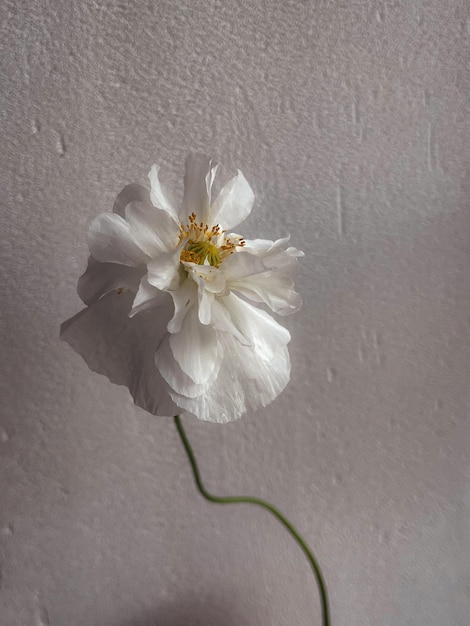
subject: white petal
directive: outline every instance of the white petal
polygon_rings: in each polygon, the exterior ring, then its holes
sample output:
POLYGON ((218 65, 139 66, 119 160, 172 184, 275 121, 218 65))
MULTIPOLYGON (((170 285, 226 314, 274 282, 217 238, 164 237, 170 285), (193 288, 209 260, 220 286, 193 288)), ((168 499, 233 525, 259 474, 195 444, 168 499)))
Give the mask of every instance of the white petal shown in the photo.
POLYGON ((184 195, 180 217, 181 223, 186 224, 191 213, 195 213, 198 220, 207 223, 211 197, 211 187, 218 165, 207 156, 199 154, 189 154, 185 163, 184 190, 184 195))
POLYGON ((123 218, 116 214, 102 214, 93 220, 89 228, 88 237, 88 242, 91 255, 98 261, 105 263, 116 263, 133 267, 139 266, 147 261, 148 257, 139 247, 131 234, 129 225, 123 218))
POLYGON ((150 261, 147 266, 147 277, 150 284, 161 290, 176 290, 180 282, 179 265, 179 251, 173 252, 163 253, 150 261))
POLYGON ((125 209, 125 214, 126 220, 129 224, 131 233, 134 239, 142 250, 152 259, 163 252, 175 251, 178 241, 179 227, 174 221, 166 212, 155 207, 151 204, 136 203, 132 203, 125 209))
POLYGON ((207 325, 211 323, 212 317, 212 306, 215 300, 215 295, 207 291, 203 288, 199 288, 198 293, 198 318, 201 324, 207 325))
POLYGON ((129 225, 129 229, 132 239, 137 243, 138 247, 150 257, 154 257, 158 254, 175 248, 177 243, 179 227, 171 217, 165 211, 155 207, 151 202, 149 189, 137 184, 126 185, 117 198, 113 208, 113 212, 124 218, 129 225))
POLYGON ((218 268, 207 265, 198 265, 188 262, 183 262, 189 271, 187 275, 195 282, 198 287, 198 312, 199 320, 202 324, 215 326, 217 329, 221 323, 225 331, 230 327, 235 333, 240 335, 231 322, 224 321, 228 314, 221 313, 219 312, 216 319, 213 318, 213 306, 220 307, 215 295, 228 295, 227 283, 223 272, 218 268))
POLYGON ((243 335, 232 320, 229 309, 224 304, 224 300, 221 298, 216 298, 212 304, 211 313, 211 325, 214 329, 228 333, 234 336, 241 344, 253 346, 253 344, 251 340, 243 335))
POLYGON ((282 268, 285 272, 289 271, 289 273, 297 269, 297 258, 304 256, 303 252, 293 247, 285 248, 289 240, 289 236, 275 241, 265 240, 246 240, 243 250, 260 258, 261 258, 266 268, 282 268))
POLYGON ((244 248, 240 251, 232 254, 222 263, 221 268, 224 274, 226 280, 230 283, 234 281, 258 272, 262 272, 266 270, 266 268, 261 259, 257 258, 246 252, 244 248))
MULTIPOLYGON (((251 253, 262 257, 263 256, 272 249, 275 244, 275 242, 271 240, 259 239, 249 240, 245 239, 245 245, 244 250, 251 253)), ((289 237, 282 239, 276 241, 281 242, 287 243, 289 241, 289 237)))
POLYGON ((273 247, 270 251, 263 255, 262 259, 265 266, 271 268, 281 269, 285 273, 289 273, 289 275, 293 275, 296 271, 298 267, 298 258, 304 256, 303 252, 293 247, 290 247, 286 249, 276 244, 279 242, 275 241, 273 247))
POLYGON ((250 213, 254 202, 254 194, 250 186, 242 173, 238 170, 238 175, 233 178, 223 187, 213 205, 211 219, 212 224, 221 224, 225 229, 229 229, 245 220, 250 213))
POLYGON ((219 384, 203 394, 195 396, 178 394, 177 392, 170 390, 170 395, 174 403, 180 408, 193 414, 199 419, 210 422, 217 423, 228 423, 240 418, 246 411, 245 399, 243 390, 238 383, 228 380, 225 375, 221 378, 225 382, 226 393, 221 393, 221 389, 222 385, 219 384))
POLYGON ((92 370, 108 377, 111 382, 128 387, 137 405, 154 414, 170 416, 178 413, 178 408, 171 400, 167 383, 163 380, 154 363, 154 354, 165 333, 166 324, 171 312, 171 299, 168 298, 168 307, 161 307, 132 318, 127 317, 132 304, 133 294, 123 293, 119 295, 115 293, 109 293, 92 305, 64 323, 61 328, 61 336, 77 353, 81 355, 92 370))
POLYGON ((211 377, 219 366, 222 358, 222 353, 217 340, 216 332, 211 328, 200 323, 196 309, 192 307, 186 314, 180 332, 171 335, 169 341, 171 350, 175 359, 181 368, 195 383, 200 384, 206 383, 211 377))
POLYGON ((176 333, 180 332, 185 317, 188 312, 197 302, 197 287, 192 279, 187 278, 180 286, 177 290, 169 292, 173 298, 174 308, 174 314, 171 320, 169 321, 167 329, 169 333, 176 333))
POLYGON ((224 354, 224 358, 217 378, 203 394, 190 396, 175 392, 170 392, 175 403, 182 408, 192 413, 200 419, 213 422, 224 423, 238 419, 248 410, 255 410, 272 402, 282 391, 290 380, 290 361, 286 346, 281 346, 274 351, 271 359, 265 361, 254 349, 242 345, 231 335, 224 333, 219 333, 219 342, 224 354))
POLYGON ((233 323, 244 337, 252 344, 256 353, 263 359, 268 360, 273 359, 273 354, 278 348, 287 344, 290 340, 290 334, 287 329, 278 324, 269 314, 242 300, 232 292, 230 295, 220 298, 220 302, 228 309, 233 323))
MULTIPOLYGON (((196 265, 192 263, 184 262, 184 265, 188 267, 191 271, 189 277, 198 285, 198 316, 201 323, 206 325, 210 325, 215 329, 230 333, 239 339, 239 341, 247 345, 251 345, 250 340, 243 336, 231 319, 230 313, 224 304, 224 299, 220 297, 216 298, 215 295, 228 295, 226 288, 226 281, 223 273, 216 267, 196 265)), ((193 297, 190 302, 194 303, 193 297)))
POLYGON ((263 302, 280 315, 286 315, 297 311, 303 303, 299 295, 295 292, 293 278, 298 268, 298 257, 304 256, 302 252, 293 247, 284 248, 289 241, 288 237, 276 241, 260 240, 247 241, 243 251, 254 258, 264 266, 265 272, 252 272, 252 275, 238 276, 233 272, 234 280, 230 281, 230 288, 235 290, 256 302, 263 302))
POLYGON ((203 288, 213 294, 222 294, 227 291, 225 275, 223 271, 216 267, 208 265, 199 265, 192 262, 183 261, 183 265, 188 269, 188 274, 200 288, 203 288))
MULTIPOLYGON (((266 406, 270 403, 283 391, 290 379, 290 361, 287 346, 279 346, 274 350, 270 359, 263 358, 254 349, 241 345, 227 334, 221 341, 226 353, 230 354, 230 363, 239 370, 245 397, 245 403, 248 410, 255 410, 262 406, 266 406)), ((220 375, 218 381, 222 382, 220 375)))
POLYGON ((159 165, 153 164, 148 175, 151 184, 150 199, 154 206, 166 212, 175 222, 179 223, 177 212, 168 196, 164 191, 159 180, 159 165))
POLYGON ((110 292, 115 290, 137 292, 139 283, 144 271, 144 267, 132 267, 110 263, 100 263, 90 256, 88 260, 87 271, 79 278, 77 290, 80 297, 85 304, 90 305, 103 296, 110 292))
POLYGON ((209 389, 211 384, 217 377, 219 368, 214 369, 214 372, 207 382, 203 384, 197 384, 188 376, 184 373, 174 358, 169 345, 169 337, 166 337, 162 342, 155 355, 155 363, 160 373, 164 379, 169 385, 173 391, 187 397, 194 397, 206 393, 209 389))
POLYGON ((129 312, 129 316, 132 317, 138 313, 160 306, 164 305, 168 306, 168 301, 169 295, 157 289, 149 283, 146 276, 143 276, 140 282, 139 288, 133 302, 131 311, 129 312))
MULTIPOLYGON (((275 351, 271 360, 267 361, 257 358, 256 353, 246 351, 242 353, 243 363, 246 370, 250 370, 257 375, 250 379, 252 383, 250 386, 246 385, 245 390, 245 399, 248 409, 253 411, 259 408, 260 406, 265 407, 278 397, 278 396, 286 387, 290 379, 290 360, 288 350, 286 346, 282 346, 275 351)), ((237 345, 235 350, 242 350, 237 345)))
POLYGON ((273 311, 280 315, 286 315, 294 313, 300 309, 302 305, 302 300, 299 294, 294 290, 294 283, 291 278, 278 271, 272 270, 268 270, 251 276, 246 276, 240 279, 229 282, 230 289, 239 293, 251 300, 258 303, 263 303, 270 307, 273 311))
POLYGON ((198 288, 198 315, 200 323, 206 325, 211 324, 212 318, 212 307, 215 301, 215 294, 223 290, 225 291, 226 283, 225 278, 218 268, 206 265, 197 265, 193 263, 183 262, 189 271, 188 276, 194 281, 198 288))

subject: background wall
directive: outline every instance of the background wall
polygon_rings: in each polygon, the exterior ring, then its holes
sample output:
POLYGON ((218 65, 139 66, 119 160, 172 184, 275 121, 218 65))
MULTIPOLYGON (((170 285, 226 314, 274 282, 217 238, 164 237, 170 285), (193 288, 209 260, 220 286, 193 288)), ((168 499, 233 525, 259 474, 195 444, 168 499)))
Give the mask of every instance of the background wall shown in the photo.
POLYGON ((0 461, 0 622, 2 626, 241 626, 320 624, 318 594, 307 564, 290 538, 265 512, 244 507, 211 507, 197 493, 171 419, 156 419, 133 406, 128 391, 89 371, 80 357, 58 339, 59 324, 82 308, 74 287, 87 261, 86 226, 99 212, 110 210, 116 194, 129 182, 145 182, 150 164, 162 163, 180 193, 184 158, 189 151, 206 151, 222 161, 226 177, 239 166, 256 191, 255 211, 241 230, 245 236, 275 238, 291 232, 293 244, 305 250, 298 283, 305 302, 301 312, 286 322, 291 331, 292 382, 276 404, 227 427, 185 420, 208 487, 217 493, 252 493, 269 499, 290 515, 316 551, 329 585, 334 626, 465 626, 470 608, 469 524, 470 514, 469 448, 470 280, 468 142, 470 12, 465 0, 230 1, 4 0, 2 7, 2 104, 1 321, 2 325, 0 461))

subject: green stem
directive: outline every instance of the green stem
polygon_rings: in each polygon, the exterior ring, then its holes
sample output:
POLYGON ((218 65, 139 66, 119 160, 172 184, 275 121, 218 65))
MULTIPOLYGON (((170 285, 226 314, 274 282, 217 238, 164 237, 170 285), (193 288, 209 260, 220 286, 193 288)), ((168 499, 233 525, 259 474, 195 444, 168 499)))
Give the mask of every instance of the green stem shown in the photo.
POLYGON ((179 415, 174 417, 175 424, 189 459, 192 469, 197 487, 202 496, 210 502, 222 504, 243 503, 255 504, 267 510, 275 516, 291 534, 305 554, 311 566, 315 576, 319 591, 322 610, 322 622, 323 626, 330 626, 330 619, 328 599, 326 587, 320 568, 312 552, 304 539, 287 518, 277 509, 269 503, 263 500, 253 497, 236 496, 232 497, 221 497, 210 494, 205 488, 202 482, 195 456, 184 429, 179 415))

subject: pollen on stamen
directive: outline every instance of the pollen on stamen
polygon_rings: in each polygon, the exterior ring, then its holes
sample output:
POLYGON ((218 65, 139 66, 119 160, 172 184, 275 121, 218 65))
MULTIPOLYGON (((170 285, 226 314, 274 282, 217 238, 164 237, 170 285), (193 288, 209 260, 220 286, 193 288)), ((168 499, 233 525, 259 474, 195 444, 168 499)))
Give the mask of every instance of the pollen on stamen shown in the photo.
POLYGON ((191 262, 200 265, 208 264, 214 267, 219 267, 222 261, 234 252, 236 252, 237 248, 245 245, 244 239, 237 237, 233 239, 224 236, 227 231, 222 229, 218 224, 210 227, 202 221, 198 223, 196 214, 194 212, 189 215, 187 225, 180 225, 177 247, 182 246, 180 257, 180 262, 191 262))

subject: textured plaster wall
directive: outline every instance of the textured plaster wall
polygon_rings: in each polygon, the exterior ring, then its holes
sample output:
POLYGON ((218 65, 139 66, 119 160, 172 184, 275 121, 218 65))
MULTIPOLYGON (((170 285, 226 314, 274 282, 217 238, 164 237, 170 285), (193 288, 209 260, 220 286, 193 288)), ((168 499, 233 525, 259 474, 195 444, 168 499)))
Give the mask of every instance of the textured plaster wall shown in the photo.
POLYGON ((318 595, 310 571, 291 539, 263 510, 213 507, 198 496, 171 419, 156 419, 133 406, 127 391, 90 372, 80 357, 58 339, 59 323, 82 308, 74 287, 86 264, 86 226, 97 213, 111 209, 115 195, 129 182, 144 182, 151 162, 164 163, 175 187, 181 183, 184 157, 190 151, 206 151, 222 161, 228 174, 240 167, 256 191, 256 209, 241 231, 246 237, 291 235, 293 243, 306 251, 297 283, 304 298, 304 310, 286 322, 292 332, 292 383, 274 405, 227 427, 186 420, 207 486, 219 493, 247 492, 266 497, 288 512, 316 551, 329 585, 334 626, 465 626, 470 609, 469 522, 470 226, 469 203, 469 64, 470 12, 466 0, 220 1, 4 0, 1 7, 1 227, 0 626, 247 626, 320 624, 318 595))

